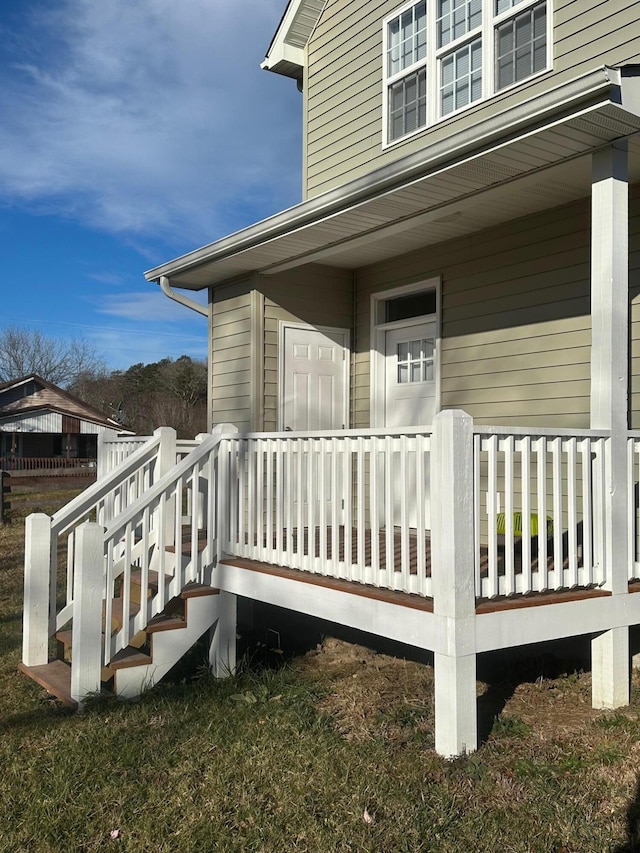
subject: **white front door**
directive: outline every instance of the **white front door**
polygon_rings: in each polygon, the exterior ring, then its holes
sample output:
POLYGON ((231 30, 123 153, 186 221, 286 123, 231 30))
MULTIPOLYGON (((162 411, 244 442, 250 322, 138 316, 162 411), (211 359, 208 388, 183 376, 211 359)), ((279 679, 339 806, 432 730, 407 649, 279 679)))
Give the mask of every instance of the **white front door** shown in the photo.
POLYGON ((347 425, 347 376, 348 334, 347 330, 319 329, 308 327, 284 325, 283 330, 283 374, 282 427, 287 430, 299 431, 344 429, 347 425))
POLYGON ((424 322, 418 324, 388 330, 385 335, 385 426, 393 427, 431 425, 435 412, 436 388, 436 322, 424 322))
MULTIPOLYGON (((283 325, 282 332, 283 373, 282 378, 282 426, 286 431, 331 430, 346 429, 348 422, 348 376, 349 332, 345 330, 283 325)), ((340 474, 334 491, 332 480, 332 464, 331 453, 320 454, 320 445, 316 443, 304 443, 305 455, 310 447, 314 449, 313 458, 296 459, 297 445, 293 445, 288 455, 293 503, 293 516, 298 517, 298 494, 303 494, 301 511, 305 520, 304 527, 342 517, 342 498, 334 514, 330 494, 339 492, 340 474), (326 499, 321 507, 318 488, 321 477, 319 465, 323 466, 326 499), (297 477, 302 470, 302 490, 298 492, 297 477)))
MULTIPOLYGON (((431 426, 435 412, 436 398, 436 321, 428 321, 387 330, 385 334, 385 427, 431 426)), ((416 495, 416 466, 410 459, 406 469, 406 481, 402 482, 398 475, 392 484, 393 492, 394 516, 400 518, 401 490, 405 489, 409 495, 416 495)), ((425 482, 422 487, 425 498, 425 525, 430 528, 430 470, 428 460, 425 466, 425 482)), ((417 517, 415 500, 409 500, 409 525, 415 527, 417 517)), ((393 467, 396 472, 400 471, 399 457, 393 467)))

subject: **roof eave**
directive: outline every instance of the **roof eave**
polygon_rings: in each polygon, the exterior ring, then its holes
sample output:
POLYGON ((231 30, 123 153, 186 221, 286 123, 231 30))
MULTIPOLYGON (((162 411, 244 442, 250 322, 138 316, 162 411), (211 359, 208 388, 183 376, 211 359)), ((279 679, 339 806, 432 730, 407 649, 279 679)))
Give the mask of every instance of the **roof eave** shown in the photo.
MULTIPOLYGON (((187 254, 147 271, 144 276, 149 281, 158 281, 161 276, 171 277, 199 266, 227 258, 282 236, 291 231, 307 226, 415 180, 435 169, 481 153, 489 148, 563 119, 590 104, 611 103, 619 105, 640 117, 640 89, 638 85, 638 68, 634 66, 624 70, 601 67, 481 122, 444 140, 286 210, 187 254)), ((191 286, 176 281, 175 286, 198 290, 204 289, 207 285, 191 286)))
POLYGON ((320 17, 325 0, 289 0, 283 16, 267 50, 265 58, 261 64, 262 69, 274 72, 298 80, 302 79, 306 62, 305 55, 305 47, 320 17))

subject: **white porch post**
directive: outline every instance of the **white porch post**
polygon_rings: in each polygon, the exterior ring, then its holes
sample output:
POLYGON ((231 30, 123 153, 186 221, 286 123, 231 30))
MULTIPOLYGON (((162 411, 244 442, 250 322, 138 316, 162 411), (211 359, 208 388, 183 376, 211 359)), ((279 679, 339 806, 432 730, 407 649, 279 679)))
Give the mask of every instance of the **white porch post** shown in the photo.
POLYGON ((176 430, 170 427, 160 427, 154 431, 154 436, 159 436, 160 442, 158 453, 158 468, 156 472, 156 479, 160 478, 174 467, 176 463, 176 430))
MULTIPOLYGON (((237 622, 237 595, 220 590, 218 598, 218 619, 212 630, 209 656, 210 668, 215 678, 225 677, 235 673, 236 667, 237 622)), ((216 508, 216 564, 218 564, 226 548, 229 539, 230 509, 230 501, 238 498, 236 456, 234 451, 227 452, 221 451, 218 455, 218 466, 217 479, 214 485, 217 492, 209 497, 216 508)), ((216 425, 212 431, 212 435, 236 435, 239 429, 232 423, 221 423, 216 425)), ((244 507, 237 510, 242 512, 244 507)))
POLYGON ((81 705, 86 698, 100 689, 102 637, 102 615, 104 563, 103 551, 104 533, 103 529, 98 523, 86 522, 78 528, 76 533, 72 643, 73 651, 71 670, 71 696, 81 705))
MULTIPOLYGON (((626 141, 620 141, 593 155, 592 197, 591 302, 592 336, 591 363, 591 428, 611 430, 611 438, 607 448, 608 460, 605 484, 605 552, 606 586, 614 596, 628 593, 628 522, 627 459, 626 447, 628 424, 628 297, 628 154, 626 141)), ((597 708, 615 708, 629 703, 629 629, 623 626, 605 632, 592 640, 592 703, 597 708)))
POLYGON ((23 613, 23 643, 22 662, 28 666, 36 666, 46 664, 48 659, 50 588, 52 582, 51 573, 51 518, 43 513, 33 513, 27 517, 25 528, 24 604, 23 613))
POLYGON ((96 479, 99 480, 105 476, 107 472, 108 450, 106 442, 106 431, 98 432, 97 443, 96 479))
POLYGON ((431 549, 434 614, 441 619, 444 651, 434 654, 435 674, 435 744, 437 752, 448 758, 477 749, 476 661, 473 508, 473 420, 461 410, 448 410, 435 415, 432 436, 432 512, 431 549))
MULTIPOLYGON (((238 494, 234 477, 237 481, 237 467, 235 463, 236 456, 232 453, 224 453, 221 448, 218 454, 218 471, 216 505, 217 528, 216 532, 217 550, 217 560, 219 561, 229 541, 230 508, 230 500, 238 494)), ((239 429, 232 423, 221 423, 216 425, 212 431, 213 436, 236 435, 239 429)))
MULTIPOLYGON (((158 436, 160 440, 158 451, 156 468, 154 474, 154 480, 157 481, 171 470, 176 464, 176 429, 169 427, 159 427, 154 432, 154 436, 158 436)), ((166 543, 171 543, 175 528, 175 514, 176 510, 175 497, 166 501, 163 536, 166 543)), ((178 559, 176 550, 176 560, 178 559)))

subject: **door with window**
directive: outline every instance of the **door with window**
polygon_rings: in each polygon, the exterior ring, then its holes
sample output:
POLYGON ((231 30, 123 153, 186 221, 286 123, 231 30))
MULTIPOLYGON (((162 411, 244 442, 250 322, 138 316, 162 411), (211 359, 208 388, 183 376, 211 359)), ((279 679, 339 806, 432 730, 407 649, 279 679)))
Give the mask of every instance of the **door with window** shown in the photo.
MULTIPOLYGON (((385 334, 385 427, 428 426, 432 425, 436 404, 436 321, 428 321, 387 330, 385 334)), ((410 497, 416 494, 417 466, 414 459, 415 453, 410 453, 404 481, 400 477, 400 459, 394 460, 393 470, 397 473, 392 484, 393 492, 394 516, 399 519, 401 502, 401 489, 405 489, 410 497)), ((430 468, 427 460, 425 468, 425 481, 423 485, 425 522, 428 529, 430 526, 430 468)), ((408 500, 410 526, 415 527, 417 515, 415 500, 408 500)))
POLYGON ((431 425, 435 412, 436 390, 436 322, 432 321, 388 330, 385 336, 385 426, 390 427, 431 425))

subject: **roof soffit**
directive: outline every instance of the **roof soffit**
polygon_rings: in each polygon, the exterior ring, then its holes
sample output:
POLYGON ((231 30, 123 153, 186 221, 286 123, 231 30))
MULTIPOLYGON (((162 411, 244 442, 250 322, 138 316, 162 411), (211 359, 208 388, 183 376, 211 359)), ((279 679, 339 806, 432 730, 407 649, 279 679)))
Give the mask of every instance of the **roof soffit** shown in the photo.
MULTIPOLYGON (((530 209, 540 209, 541 172, 572 163, 608 143, 640 132, 640 77, 626 76, 616 69, 600 68, 506 113, 477 124, 470 131, 450 137, 441 145, 433 145, 339 188, 326 193, 146 273, 147 281, 166 275, 176 287, 200 289, 256 270, 267 274, 311 262, 324 262, 352 269, 362 264, 362 246, 376 242, 380 237, 406 233, 431 223, 435 242, 460 234, 461 202, 534 175, 530 195, 539 199, 530 209)), ((584 180, 570 193, 573 175, 558 176, 566 191, 554 195, 555 205, 583 196, 588 185, 584 180)), ((397 253, 389 247, 387 257, 397 253)), ((521 208, 520 216, 529 211, 521 208)))
POLYGON ((325 6, 325 0, 290 0, 261 65, 263 69, 268 70, 297 79, 302 78, 305 65, 305 48, 325 6))

